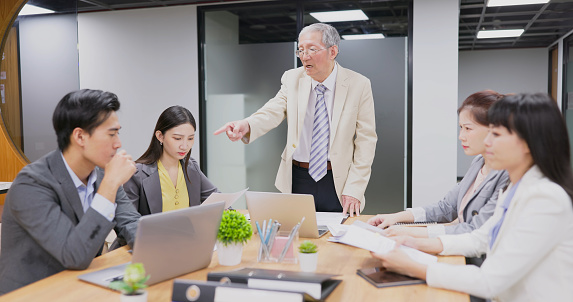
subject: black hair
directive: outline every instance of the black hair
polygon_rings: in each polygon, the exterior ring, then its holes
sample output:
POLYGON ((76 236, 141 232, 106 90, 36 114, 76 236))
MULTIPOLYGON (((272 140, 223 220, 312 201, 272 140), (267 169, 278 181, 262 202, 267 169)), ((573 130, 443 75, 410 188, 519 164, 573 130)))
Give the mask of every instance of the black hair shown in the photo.
MULTIPOLYGON (((158 119, 148 148, 140 158, 135 162, 149 165, 157 162, 160 158, 163 152, 163 147, 160 143, 155 134, 158 130, 164 135, 169 130, 180 125, 190 123, 196 130, 196 123, 193 116, 189 110, 181 106, 171 106, 162 112, 158 119)), ((189 151, 185 157, 183 167, 184 173, 188 180, 187 168, 191 152, 189 151)))
POLYGON ((488 114, 490 124, 494 126, 504 126, 510 133, 514 132, 526 142, 534 162, 545 176, 562 187, 573 201, 573 174, 570 159, 570 152, 569 137, 564 119, 555 101, 546 94, 541 93, 531 94, 526 93, 506 96, 491 107, 488 114))
POLYGON ((107 120, 111 113, 119 110, 120 104, 117 96, 110 92, 106 92, 99 90, 82 89, 78 91, 70 92, 61 99, 55 108, 52 119, 53 126, 57 136, 58 148, 63 152, 70 144, 70 140, 72 133, 75 128, 80 128, 91 135, 94 129, 107 120))

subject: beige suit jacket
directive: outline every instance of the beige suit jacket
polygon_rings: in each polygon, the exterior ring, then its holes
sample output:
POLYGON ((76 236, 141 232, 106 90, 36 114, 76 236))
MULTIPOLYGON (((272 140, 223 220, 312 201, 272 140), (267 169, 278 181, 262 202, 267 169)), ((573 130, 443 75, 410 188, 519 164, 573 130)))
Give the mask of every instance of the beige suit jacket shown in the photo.
MULTIPOLYGON (((341 195, 348 195, 356 198, 361 201, 361 211, 365 205, 365 199, 364 195, 371 173, 371 166, 374 158, 377 139, 376 133, 374 104, 370 81, 360 74, 344 68, 339 65, 336 83, 329 147, 329 152, 335 187, 340 202, 342 202, 341 195)), ((277 126, 286 118, 288 125, 287 143, 282 154, 275 185, 281 192, 288 193, 292 192, 292 156, 299 143, 312 85, 312 81, 302 67, 286 71, 282 77, 280 91, 259 110, 247 118, 251 131, 242 141, 248 144, 277 126)))

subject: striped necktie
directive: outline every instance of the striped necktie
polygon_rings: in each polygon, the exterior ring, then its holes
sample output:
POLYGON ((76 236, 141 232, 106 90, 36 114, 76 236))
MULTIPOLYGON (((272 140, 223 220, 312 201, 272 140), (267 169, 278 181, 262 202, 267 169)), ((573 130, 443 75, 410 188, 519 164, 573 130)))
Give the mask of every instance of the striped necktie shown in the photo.
POLYGON ((309 166, 309 175, 317 182, 324 177, 327 173, 328 145, 329 147, 329 120, 324 95, 326 88, 323 84, 318 84, 315 89, 317 94, 317 101, 315 107, 315 111, 312 136, 309 166))

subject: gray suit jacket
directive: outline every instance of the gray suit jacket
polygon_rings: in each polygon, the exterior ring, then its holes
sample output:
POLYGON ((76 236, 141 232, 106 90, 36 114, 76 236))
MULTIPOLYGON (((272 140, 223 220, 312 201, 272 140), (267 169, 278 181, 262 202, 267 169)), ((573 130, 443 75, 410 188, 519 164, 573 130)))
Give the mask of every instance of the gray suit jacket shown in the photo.
MULTIPOLYGON (((56 150, 23 168, 14 181, 6 197, 2 220, 2 252, 0 256, 0 293, 5 293, 67 269, 86 269, 100 250, 108 233, 115 227, 118 237, 123 238, 133 247, 137 223, 140 217, 131 204, 122 188, 118 190, 116 197, 117 206, 114 220, 111 222, 91 207, 84 213, 78 193, 63 161, 60 150, 56 150)), ((98 175, 95 185, 96 193, 103 177, 103 170, 96 168, 98 175)))
MULTIPOLYGON (((445 227, 446 234, 451 234, 468 233, 478 228, 493 215, 500 189, 504 188, 508 185, 509 177, 506 171, 492 170, 487 176, 475 192, 471 196, 463 212, 464 218, 464 223, 450 225, 445 227)), ((458 218, 458 210, 461 204, 463 198, 474 182, 478 174, 484 163, 483 157, 479 155, 474 158, 468 171, 460 182, 441 200, 435 204, 423 207, 426 212, 426 221, 447 222, 451 222, 458 218)))
MULTIPOLYGON (((124 184, 124 188, 130 200, 141 215, 145 215, 162 212, 162 195, 157 163, 149 165, 138 163, 136 172, 129 181, 124 184)), ((190 158, 187 169, 189 179, 185 178, 189 199, 190 206, 200 205, 205 199, 218 190, 201 171, 197 162, 192 158, 190 158)), ((181 165, 185 164, 181 160, 181 165)))

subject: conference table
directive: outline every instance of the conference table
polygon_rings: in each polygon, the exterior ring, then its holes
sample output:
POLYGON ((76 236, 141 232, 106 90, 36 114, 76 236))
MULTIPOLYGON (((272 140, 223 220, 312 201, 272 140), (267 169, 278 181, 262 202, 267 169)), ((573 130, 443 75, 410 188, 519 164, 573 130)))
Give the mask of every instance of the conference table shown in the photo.
MULTIPOLYGON (((371 257, 369 251, 346 245, 326 241, 331 234, 327 234, 318 239, 309 239, 318 245, 319 256, 317 273, 337 274, 337 279, 343 280, 325 301, 442 301, 469 301, 469 295, 461 293, 442 289, 431 288, 424 284, 382 288, 376 288, 361 277, 356 274, 357 269, 379 266, 379 261, 371 257)), ((67 270, 36 282, 0 297, 0 301, 34 301, 38 300, 47 301, 120 301, 120 293, 78 280, 77 276, 87 272, 94 271, 130 261, 131 257, 127 247, 122 247, 94 259, 88 269, 83 271, 67 270)), ((251 240, 245 245, 241 264, 234 266, 219 266, 216 250, 210 264, 207 268, 177 277, 179 279, 206 280, 208 271, 223 271, 246 267, 299 271, 299 264, 257 263, 257 253, 260 242, 257 235, 253 235, 251 240)), ((171 301, 173 279, 150 286, 148 290, 148 301, 153 302, 157 301, 164 302, 171 301)), ((461 256, 439 256, 438 262, 465 265, 465 258, 461 256)), ((367 215, 347 219, 346 224, 351 224, 357 219, 364 221, 373 216, 367 215)), ((169 247, 165 247, 165 257, 169 257, 169 247)), ((189 251, 191 258, 194 251, 189 251)))

